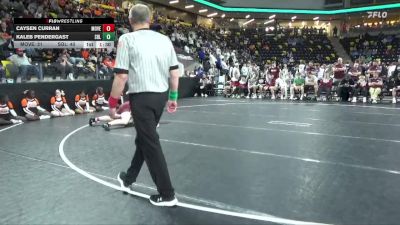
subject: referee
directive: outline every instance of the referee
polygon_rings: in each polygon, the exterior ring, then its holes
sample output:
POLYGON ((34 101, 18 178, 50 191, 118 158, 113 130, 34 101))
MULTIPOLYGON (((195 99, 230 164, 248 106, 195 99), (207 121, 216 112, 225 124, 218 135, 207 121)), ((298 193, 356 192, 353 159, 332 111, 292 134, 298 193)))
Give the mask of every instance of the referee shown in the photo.
POLYGON ((115 69, 115 75, 109 100, 110 112, 110 117, 114 118, 118 102, 127 81, 129 87, 128 92, 131 106, 131 110, 135 125, 136 133, 135 146, 136 144, 136 151, 127 172, 120 172, 118 178, 122 190, 129 190, 129 186, 135 182, 144 162, 146 163, 150 173, 159 193, 150 197, 150 201, 153 205, 160 206, 173 206, 177 204, 177 200, 171 182, 167 166, 156 129, 163 112, 164 107, 167 102, 167 110, 171 113, 176 111, 177 105, 179 76, 178 63, 176 55, 172 43, 168 37, 156 32, 150 30, 151 10, 145 5, 141 4, 137 4, 130 9, 129 18, 131 24, 133 28, 133 32, 122 35, 119 39, 115 69), (170 84, 167 83, 170 76, 170 84))

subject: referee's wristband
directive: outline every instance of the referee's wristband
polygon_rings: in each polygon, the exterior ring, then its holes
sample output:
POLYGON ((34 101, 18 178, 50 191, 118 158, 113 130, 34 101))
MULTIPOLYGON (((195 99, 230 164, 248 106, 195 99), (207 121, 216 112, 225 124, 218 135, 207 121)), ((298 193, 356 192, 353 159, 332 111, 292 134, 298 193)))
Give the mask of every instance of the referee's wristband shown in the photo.
POLYGON ((111 94, 108 100, 109 106, 111 108, 116 108, 118 105, 118 101, 120 100, 113 97, 112 98, 111 94))
POLYGON ((169 94, 169 100, 173 101, 177 101, 178 97, 178 91, 170 91, 169 94))

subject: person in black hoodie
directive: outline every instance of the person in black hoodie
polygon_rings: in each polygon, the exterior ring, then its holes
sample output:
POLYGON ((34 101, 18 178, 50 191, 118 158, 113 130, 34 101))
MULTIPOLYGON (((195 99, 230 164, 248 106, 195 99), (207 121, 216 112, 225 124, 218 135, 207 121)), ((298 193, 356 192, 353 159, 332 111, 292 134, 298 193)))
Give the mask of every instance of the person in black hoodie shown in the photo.
POLYGON ((400 65, 397 65, 395 70, 392 75, 389 79, 389 86, 391 90, 392 88, 392 95, 393 99, 392 102, 394 105, 397 101, 396 96, 397 96, 397 92, 400 92, 400 65))
POLYGON ((348 101, 352 96, 354 94, 355 84, 354 80, 352 79, 350 75, 346 75, 345 78, 340 82, 337 92, 338 90, 338 97, 340 97, 342 101, 348 101))

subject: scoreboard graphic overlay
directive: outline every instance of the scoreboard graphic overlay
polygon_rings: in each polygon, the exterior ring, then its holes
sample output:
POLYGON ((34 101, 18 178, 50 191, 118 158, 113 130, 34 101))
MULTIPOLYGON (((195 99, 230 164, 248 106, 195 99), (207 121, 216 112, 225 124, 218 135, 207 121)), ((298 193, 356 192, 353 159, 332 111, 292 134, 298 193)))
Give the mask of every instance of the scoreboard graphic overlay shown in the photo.
POLYGON ((115 26, 113 18, 80 18, 52 19, 48 18, 40 19, 14 18, 14 28, 15 32, 14 37, 14 48, 39 48, 43 49, 50 48, 113 48, 115 40, 115 26))

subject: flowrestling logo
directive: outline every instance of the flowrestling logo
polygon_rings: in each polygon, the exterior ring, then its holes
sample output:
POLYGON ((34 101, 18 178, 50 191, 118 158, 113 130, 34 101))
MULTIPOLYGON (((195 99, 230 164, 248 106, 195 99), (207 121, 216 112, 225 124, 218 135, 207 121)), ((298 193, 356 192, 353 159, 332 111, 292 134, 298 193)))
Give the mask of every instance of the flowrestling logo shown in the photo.
POLYGON ((370 11, 366 12, 368 13, 368 18, 387 18, 388 14, 386 11, 382 12, 378 11, 370 11))

